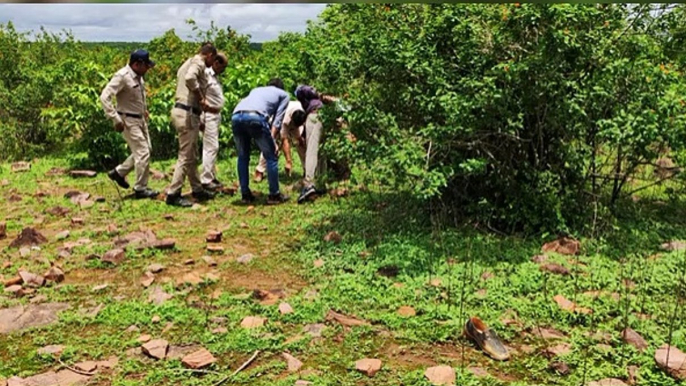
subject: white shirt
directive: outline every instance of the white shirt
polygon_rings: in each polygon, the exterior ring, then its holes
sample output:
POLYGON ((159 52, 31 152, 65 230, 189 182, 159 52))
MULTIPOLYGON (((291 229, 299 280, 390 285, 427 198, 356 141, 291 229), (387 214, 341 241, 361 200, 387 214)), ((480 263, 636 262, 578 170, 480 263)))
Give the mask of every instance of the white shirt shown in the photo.
POLYGON ((301 136, 304 129, 304 126, 302 125, 296 128, 291 124, 292 114, 297 110, 303 110, 302 105, 299 101, 289 101, 284 117, 281 129, 281 134, 283 138, 290 132, 298 131, 301 136))
POLYGON ((207 88, 205 92, 206 99, 209 106, 213 108, 222 109, 225 103, 225 99, 223 93, 222 86, 217 77, 212 67, 208 67, 205 71, 207 75, 208 81, 207 88))

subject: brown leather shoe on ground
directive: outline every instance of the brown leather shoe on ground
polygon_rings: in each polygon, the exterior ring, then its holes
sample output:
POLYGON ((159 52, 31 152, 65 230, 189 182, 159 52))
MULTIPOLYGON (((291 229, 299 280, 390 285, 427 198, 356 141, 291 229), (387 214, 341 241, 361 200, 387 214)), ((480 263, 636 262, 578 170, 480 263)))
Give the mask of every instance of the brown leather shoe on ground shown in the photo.
POLYGON ((476 317, 471 317, 467 322, 465 326, 465 334, 470 338, 488 355, 492 358, 498 360, 507 360, 511 356, 494 331, 489 329, 483 321, 476 317))

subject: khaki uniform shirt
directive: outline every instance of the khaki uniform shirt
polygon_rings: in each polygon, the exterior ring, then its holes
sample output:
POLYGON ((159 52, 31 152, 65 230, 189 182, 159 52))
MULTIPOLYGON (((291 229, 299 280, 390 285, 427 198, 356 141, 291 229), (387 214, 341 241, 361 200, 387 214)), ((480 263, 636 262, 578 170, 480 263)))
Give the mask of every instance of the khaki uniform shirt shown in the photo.
POLYGON ((122 122, 122 118, 117 112, 133 114, 140 114, 143 118, 147 109, 143 77, 136 74, 130 66, 126 65, 117 72, 103 90, 100 97, 101 103, 107 117, 116 123, 122 122), (116 95, 117 106, 114 108, 111 98, 116 95))
POLYGON ((295 127, 291 122, 292 118, 292 114, 297 110, 303 110, 302 105, 299 101, 289 101, 284 117, 282 125, 280 131, 282 138, 286 138, 290 135, 295 138, 302 135, 304 128, 302 125, 299 127, 295 127))
POLYGON ((177 78, 176 101, 192 107, 200 108, 200 101, 192 91, 200 89, 202 93, 207 89, 208 79, 205 69, 207 68, 203 58, 198 54, 193 57, 188 59, 179 69, 177 73, 177 78))

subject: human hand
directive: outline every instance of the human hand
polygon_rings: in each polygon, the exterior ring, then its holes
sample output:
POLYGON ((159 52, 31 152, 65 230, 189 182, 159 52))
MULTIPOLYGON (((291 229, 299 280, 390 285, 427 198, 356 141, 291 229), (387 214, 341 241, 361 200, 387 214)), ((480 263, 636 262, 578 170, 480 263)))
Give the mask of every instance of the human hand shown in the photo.
POLYGON ((119 132, 120 133, 124 131, 125 129, 125 125, 123 121, 118 121, 120 122, 116 122, 114 127, 115 131, 119 132))
POLYGON ((291 176, 292 166, 292 162, 290 161, 286 161, 285 166, 286 173, 289 177, 291 176))

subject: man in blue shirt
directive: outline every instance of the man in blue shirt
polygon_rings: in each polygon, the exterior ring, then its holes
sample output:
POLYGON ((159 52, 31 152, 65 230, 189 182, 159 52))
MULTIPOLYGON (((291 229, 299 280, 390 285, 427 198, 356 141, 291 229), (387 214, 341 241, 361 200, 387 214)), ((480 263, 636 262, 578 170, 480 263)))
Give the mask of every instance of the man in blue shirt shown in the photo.
POLYGON ((254 139, 258 147, 267 161, 267 172, 269 188, 268 204, 278 204, 286 201, 290 198, 279 192, 278 167, 278 161, 274 139, 279 131, 290 99, 288 93, 284 91, 284 86, 282 80, 274 77, 265 87, 258 87, 252 90, 248 96, 240 101, 233 111, 232 120, 232 129, 238 154, 237 168, 243 202, 253 202, 255 198, 249 188, 250 139, 254 139), (270 128, 269 119, 273 115, 273 120, 270 128))

